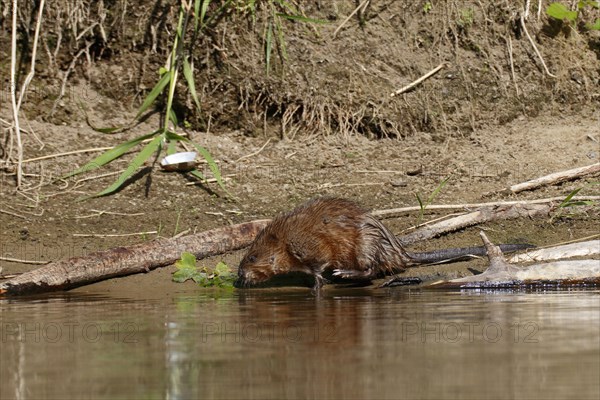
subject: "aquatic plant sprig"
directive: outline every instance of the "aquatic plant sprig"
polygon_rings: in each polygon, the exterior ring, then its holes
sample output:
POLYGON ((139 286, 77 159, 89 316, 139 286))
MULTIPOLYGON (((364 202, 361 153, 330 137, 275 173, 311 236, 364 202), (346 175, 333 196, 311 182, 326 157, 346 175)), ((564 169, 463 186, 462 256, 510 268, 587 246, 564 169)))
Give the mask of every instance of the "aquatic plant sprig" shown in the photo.
POLYGON ((205 266, 197 266, 197 262, 195 256, 189 252, 184 252, 179 260, 175 264, 177 271, 173 272, 172 281, 181 283, 191 279, 203 287, 216 287, 229 289, 233 289, 233 284, 236 278, 231 269, 224 262, 219 262, 213 269, 205 266))

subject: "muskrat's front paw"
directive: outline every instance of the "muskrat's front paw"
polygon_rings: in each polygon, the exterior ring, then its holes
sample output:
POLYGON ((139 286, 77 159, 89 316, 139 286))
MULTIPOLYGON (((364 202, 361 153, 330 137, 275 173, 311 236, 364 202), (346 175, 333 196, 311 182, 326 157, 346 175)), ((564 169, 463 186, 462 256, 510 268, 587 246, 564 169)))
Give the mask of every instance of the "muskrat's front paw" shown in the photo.
POLYGON ((333 272, 333 276, 340 277, 346 279, 350 279, 355 278, 359 275, 356 271, 350 270, 334 269, 333 272))

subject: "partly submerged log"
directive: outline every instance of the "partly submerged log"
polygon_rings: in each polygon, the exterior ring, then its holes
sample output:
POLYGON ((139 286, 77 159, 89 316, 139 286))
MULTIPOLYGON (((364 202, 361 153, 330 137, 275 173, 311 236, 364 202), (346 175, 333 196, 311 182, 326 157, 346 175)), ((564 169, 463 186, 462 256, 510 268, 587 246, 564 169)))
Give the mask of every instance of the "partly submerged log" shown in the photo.
MULTIPOLYGON (((430 286, 441 287, 480 288, 510 288, 528 286, 568 286, 579 285, 584 286, 589 285, 596 286, 600 285, 600 260, 596 259, 554 261, 536 264, 525 267, 520 267, 506 262, 500 248, 492 244, 482 231, 481 235, 488 253, 490 264, 487 270, 480 274, 446 281, 435 282, 430 286)), ((569 256, 568 249, 572 248, 576 255, 583 253, 587 255, 595 254, 600 241, 585 242, 588 247, 587 251, 582 250, 583 246, 559 246, 551 250, 545 248, 547 254, 569 256)))
POLYGON ((219 228, 193 235, 169 239, 161 239, 128 247, 119 247, 100 252, 92 253, 84 257, 76 257, 51 263, 45 266, 18 276, 5 282, 0 283, 0 295, 26 294, 31 293, 70 289, 113 277, 123 276, 143 272, 147 272, 156 268, 172 264, 181 257, 182 252, 189 252, 195 254, 198 259, 239 249, 248 246, 263 227, 267 224, 270 220, 259 220, 251 222, 219 228))

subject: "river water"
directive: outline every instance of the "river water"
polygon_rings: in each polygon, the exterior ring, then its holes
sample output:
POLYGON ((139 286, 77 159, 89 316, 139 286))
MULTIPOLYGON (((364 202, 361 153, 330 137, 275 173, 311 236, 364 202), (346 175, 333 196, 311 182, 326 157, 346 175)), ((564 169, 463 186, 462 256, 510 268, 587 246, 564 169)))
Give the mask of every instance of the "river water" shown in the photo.
POLYGON ((398 399, 487 399, 519 398, 534 399, 600 399, 600 291, 479 291, 332 289, 315 298, 306 290, 264 290, 217 291, 201 290, 196 293, 112 297, 96 294, 63 293, 40 297, 0 300, 1 353, 0 358, 0 398, 146 399, 157 398, 183 399, 196 398, 292 399, 299 398, 398 399))

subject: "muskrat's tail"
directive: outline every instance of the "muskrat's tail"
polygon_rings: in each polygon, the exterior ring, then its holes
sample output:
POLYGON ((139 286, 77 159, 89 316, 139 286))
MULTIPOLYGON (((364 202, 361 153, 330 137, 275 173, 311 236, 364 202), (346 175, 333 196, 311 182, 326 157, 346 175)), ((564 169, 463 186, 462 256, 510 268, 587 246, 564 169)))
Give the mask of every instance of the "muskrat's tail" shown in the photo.
MULTIPOLYGON (((408 255, 414 264, 435 264, 453 262, 468 260, 475 257, 488 255, 487 254, 484 246, 475 246, 474 247, 454 248, 444 249, 427 252, 415 253, 408 252, 408 255)), ((499 246, 503 253, 518 251, 536 247, 536 246, 529 244, 500 244, 499 246)))

